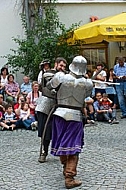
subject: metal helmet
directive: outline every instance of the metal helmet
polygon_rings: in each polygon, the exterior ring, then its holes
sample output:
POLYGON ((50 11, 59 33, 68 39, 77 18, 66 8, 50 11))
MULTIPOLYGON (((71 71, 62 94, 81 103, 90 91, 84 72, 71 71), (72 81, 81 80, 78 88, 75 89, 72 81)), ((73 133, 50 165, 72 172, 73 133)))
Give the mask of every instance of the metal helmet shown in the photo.
POLYGON ((75 74, 78 75, 84 75, 86 73, 86 69, 87 61, 83 56, 78 56, 74 57, 72 62, 69 66, 70 71, 75 74))

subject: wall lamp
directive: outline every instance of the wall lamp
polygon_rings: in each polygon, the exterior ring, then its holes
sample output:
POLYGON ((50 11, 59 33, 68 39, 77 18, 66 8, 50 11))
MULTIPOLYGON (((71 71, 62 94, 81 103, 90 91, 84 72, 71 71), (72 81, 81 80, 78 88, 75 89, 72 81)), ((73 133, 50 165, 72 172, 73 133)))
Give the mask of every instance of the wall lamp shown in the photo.
POLYGON ((120 53, 122 51, 122 49, 123 51, 126 46, 126 42, 125 41, 122 41, 118 42, 118 44, 120 53))

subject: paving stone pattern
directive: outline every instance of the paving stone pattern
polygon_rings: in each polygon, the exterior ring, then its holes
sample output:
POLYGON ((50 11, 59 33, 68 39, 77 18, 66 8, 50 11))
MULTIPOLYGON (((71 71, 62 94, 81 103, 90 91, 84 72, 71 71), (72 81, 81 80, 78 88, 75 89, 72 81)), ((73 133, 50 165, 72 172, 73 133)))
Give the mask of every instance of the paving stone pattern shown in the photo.
MULTIPOLYGON (((48 156, 48 161, 45 163, 39 163, 38 161, 40 144, 40 140, 37 136, 37 132, 23 130, 19 129, 20 130, 8 131, 0 131, 0 190, 65 190, 64 182, 64 178, 62 174, 62 168, 58 157, 48 156)), ((120 123, 111 125, 106 123, 101 122, 96 125, 89 127, 85 127, 85 145, 81 154, 78 166, 78 173, 77 178, 82 180, 82 186, 73 189, 78 190, 126 190, 126 119, 119 119, 120 123)))

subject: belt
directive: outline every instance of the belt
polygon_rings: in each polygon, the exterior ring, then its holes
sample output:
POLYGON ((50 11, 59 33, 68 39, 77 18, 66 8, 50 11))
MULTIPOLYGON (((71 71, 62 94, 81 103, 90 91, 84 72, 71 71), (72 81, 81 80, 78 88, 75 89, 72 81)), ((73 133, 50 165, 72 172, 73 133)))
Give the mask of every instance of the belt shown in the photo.
POLYGON ((78 110, 82 111, 82 109, 83 108, 79 107, 68 105, 56 104, 56 107, 67 108, 71 109, 78 110))
POLYGON ((116 79, 116 82, 120 82, 118 83, 122 82, 126 82, 126 79, 116 79))

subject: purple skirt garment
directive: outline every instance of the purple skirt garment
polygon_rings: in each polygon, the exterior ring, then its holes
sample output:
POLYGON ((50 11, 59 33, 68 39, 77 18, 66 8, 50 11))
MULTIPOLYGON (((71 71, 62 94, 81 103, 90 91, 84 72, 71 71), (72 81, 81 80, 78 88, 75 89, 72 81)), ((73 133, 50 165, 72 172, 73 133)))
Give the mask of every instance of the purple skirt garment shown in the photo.
POLYGON ((84 133, 83 124, 82 122, 74 121, 67 121, 62 118, 58 116, 53 116, 52 131, 52 141, 51 150, 51 154, 55 156, 64 155, 75 155, 76 153, 80 153, 83 145, 84 133))

